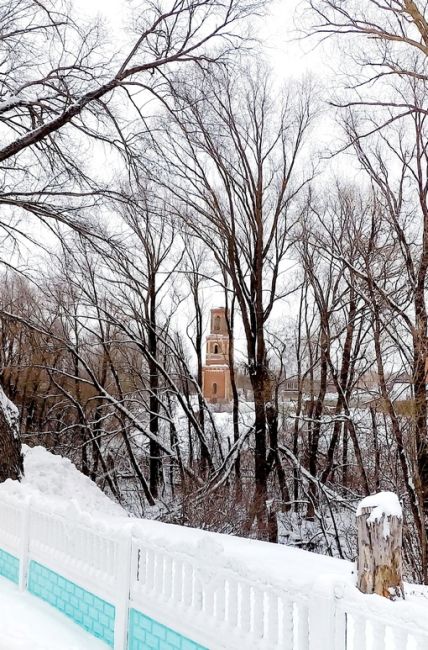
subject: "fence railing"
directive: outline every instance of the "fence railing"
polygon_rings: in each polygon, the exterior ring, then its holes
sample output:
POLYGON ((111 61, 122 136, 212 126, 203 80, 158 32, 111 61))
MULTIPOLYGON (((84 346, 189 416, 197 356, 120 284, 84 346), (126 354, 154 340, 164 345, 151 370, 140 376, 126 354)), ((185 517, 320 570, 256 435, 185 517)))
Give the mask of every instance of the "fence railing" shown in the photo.
POLYGON ((0 493, 0 573, 48 602, 116 650, 151 648, 210 650, 372 650, 426 650, 428 646, 428 602, 392 602, 377 596, 363 596, 354 586, 349 563, 283 547, 143 520, 120 518, 96 521, 66 505, 60 506, 38 497, 21 498, 0 493))

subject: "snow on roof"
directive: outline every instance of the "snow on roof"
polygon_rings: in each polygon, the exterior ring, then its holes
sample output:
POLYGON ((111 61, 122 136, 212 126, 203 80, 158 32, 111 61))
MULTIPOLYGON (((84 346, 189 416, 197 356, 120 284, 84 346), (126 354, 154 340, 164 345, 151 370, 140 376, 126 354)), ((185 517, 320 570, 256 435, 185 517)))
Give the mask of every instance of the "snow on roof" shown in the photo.
POLYGON ((373 508, 373 509, 368 519, 369 524, 381 520, 383 516, 394 516, 402 519, 402 509, 398 498, 395 493, 387 491, 382 491, 382 492, 366 497, 359 504, 355 515, 360 516, 364 508, 373 508))

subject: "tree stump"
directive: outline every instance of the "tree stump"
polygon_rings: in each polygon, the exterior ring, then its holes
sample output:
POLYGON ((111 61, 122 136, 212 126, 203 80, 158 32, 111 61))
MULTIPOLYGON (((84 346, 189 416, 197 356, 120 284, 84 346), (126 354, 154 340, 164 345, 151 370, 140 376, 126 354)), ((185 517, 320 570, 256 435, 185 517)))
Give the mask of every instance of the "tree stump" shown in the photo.
POLYGON ((0 386, 0 483, 9 478, 18 480, 22 477, 23 471, 23 460, 21 450, 21 444, 19 435, 18 418, 18 410, 15 406, 6 396, 0 386))
POLYGON ((358 576, 357 587, 365 594, 377 594, 391 599, 399 594, 404 595, 402 584, 402 510, 397 496, 390 492, 382 492, 362 500, 357 509, 358 539, 358 576))

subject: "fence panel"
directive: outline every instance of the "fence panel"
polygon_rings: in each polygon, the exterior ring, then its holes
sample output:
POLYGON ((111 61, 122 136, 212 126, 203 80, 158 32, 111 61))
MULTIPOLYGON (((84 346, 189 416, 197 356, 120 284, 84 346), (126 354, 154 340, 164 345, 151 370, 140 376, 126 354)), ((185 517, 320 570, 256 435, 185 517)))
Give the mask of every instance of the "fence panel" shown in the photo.
POLYGON ((31 559, 39 562, 72 580, 78 583, 85 588, 107 599, 115 601, 118 595, 118 589, 121 585, 123 568, 121 562, 126 538, 117 532, 107 531, 103 532, 94 525, 80 523, 76 518, 70 519, 63 515, 44 512, 33 505, 30 512, 29 533, 29 555, 31 559))
POLYGON ((9 497, 0 499, 0 547, 5 551, 15 556, 21 556, 23 541, 26 537, 26 519, 28 511, 27 502, 17 498, 9 497))
MULTIPOLYGON (((199 650, 346 650, 426 650, 428 646, 428 609, 413 602, 394 603, 378 596, 364 596, 338 574, 314 577, 311 583, 292 564, 275 580, 264 568, 264 561, 272 550, 255 542, 248 556, 240 556, 240 541, 231 542, 219 535, 148 522, 123 519, 107 527, 76 513, 69 514, 61 508, 54 511, 41 501, 1 496, 0 501, 0 567, 11 556, 17 566, 7 567, 2 573, 25 588, 27 584, 27 561, 31 562, 34 569, 28 582, 29 589, 66 613, 57 603, 64 600, 60 589, 76 589, 71 598, 77 602, 91 596, 92 619, 87 625, 78 619, 81 613, 77 608, 70 617, 117 650, 134 647, 128 644, 127 635, 147 636, 147 645, 163 639, 181 640, 179 646, 199 650), (57 574, 52 593, 43 594, 43 584, 50 580, 49 571, 57 574), (251 563, 253 549, 260 568, 251 563), (65 579, 59 584, 58 576, 65 579)), ((286 550, 277 557, 293 558, 286 550)), ((308 561, 317 566, 320 561, 308 556, 308 561)))
POLYGON ((358 590, 350 585, 347 585, 342 598, 337 599, 335 606, 337 612, 346 620, 343 650, 419 650, 419 648, 428 648, 428 607, 424 608, 414 603, 404 601, 396 602, 375 595, 369 596, 361 594, 358 590))
POLYGON ((245 647, 264 650, 309 650, 309 604, 306 595, 284 586, 266 584, 257 576, 244 576, 220 560, 216 561, 210 553, 206 558, 192 549, 184 550, 182 544, 163 546, 140 532, 133 540, 133 570, 130 583, 131 606, 144 611, 155 618, 161 618, 168 623, 177 625, 199 643, 207 644, 210 649, 231 648, 240 649, 245 647))

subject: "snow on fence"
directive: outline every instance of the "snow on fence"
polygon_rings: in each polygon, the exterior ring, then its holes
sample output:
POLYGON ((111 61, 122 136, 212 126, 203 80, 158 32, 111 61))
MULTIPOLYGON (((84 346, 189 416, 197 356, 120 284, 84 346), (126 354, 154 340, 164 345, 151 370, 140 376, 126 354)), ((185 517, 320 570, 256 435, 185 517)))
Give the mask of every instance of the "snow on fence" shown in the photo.
POLYGON ((0 495, 0 573, 49 603, 115 650, 232 650, 426 650, 428 646, 428 607, 414 602, 392 602, 379 596, 364 596, 354 586, 355 576, 349 563, 289 548, 148 521, 122 518, 94 520, 74 510, 70 504, 53 508, 49 502, 35 496, 25 499, 0 495))

